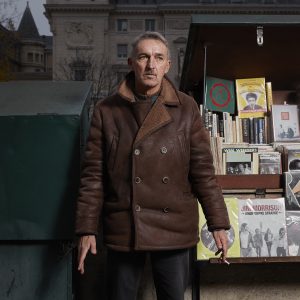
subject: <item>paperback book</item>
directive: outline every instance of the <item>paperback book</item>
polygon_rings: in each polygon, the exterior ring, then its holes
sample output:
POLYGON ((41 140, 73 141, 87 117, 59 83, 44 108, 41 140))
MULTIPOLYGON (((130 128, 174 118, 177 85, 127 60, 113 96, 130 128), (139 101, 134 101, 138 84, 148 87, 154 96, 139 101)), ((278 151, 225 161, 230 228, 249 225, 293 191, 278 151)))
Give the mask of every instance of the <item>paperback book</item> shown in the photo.
POLYGON ((269 199, 265 198, 263 199, 239 199, 239 232, 241 257, 260 257, 283 256, 287 256, 287 244, 285 206, 284 198, 269 199))
MULTIPOLYGON (((240 257, 239 233, 238 218, 238 198, 224 198, 226 204, 230 220, 231 228, 226 232, 228 236, 228 257, 240 257)), ((199 214, 200 218, 199 225, 200 240, 197 246, 197 260, 207 260, 211 258, 215 258, 215 252, 218 250, 213 237, 212 233, 208 231, 206 221, 202 210, 199 204, 199 214)))

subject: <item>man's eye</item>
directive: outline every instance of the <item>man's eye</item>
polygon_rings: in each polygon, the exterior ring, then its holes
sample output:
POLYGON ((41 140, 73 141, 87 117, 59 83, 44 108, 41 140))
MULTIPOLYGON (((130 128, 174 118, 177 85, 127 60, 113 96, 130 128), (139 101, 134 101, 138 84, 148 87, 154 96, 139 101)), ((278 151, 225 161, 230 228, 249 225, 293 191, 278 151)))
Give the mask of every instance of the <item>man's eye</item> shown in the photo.
POLYGON ((163 61, 164 59, 164 57, 160 56, 156 57, 156 60, 159 61, 163 61))
POLYGON ((140 61, 145 60, 148 58, 146 56, 141 56, 138 58, 140 61))

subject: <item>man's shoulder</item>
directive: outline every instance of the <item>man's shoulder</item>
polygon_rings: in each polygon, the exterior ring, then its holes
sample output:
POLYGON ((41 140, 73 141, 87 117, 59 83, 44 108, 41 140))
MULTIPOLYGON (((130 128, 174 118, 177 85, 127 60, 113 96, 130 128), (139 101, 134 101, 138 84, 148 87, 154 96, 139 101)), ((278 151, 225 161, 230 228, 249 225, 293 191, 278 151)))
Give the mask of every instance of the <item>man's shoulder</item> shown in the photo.
POLYGON ((177 93, 180 100, 181 104, 190 106, 194 106, 197 105, 197 104, 194 98, 191 96, 185 93, 178 90, 177 93))
POLYGON ((100 108, 110 106, 112 105, 118 101, 120 97, 119 96, 117 93, 112 95, 111 95, 98 101, 97 102, 95 106, 95 109, 102 109, 100 108))

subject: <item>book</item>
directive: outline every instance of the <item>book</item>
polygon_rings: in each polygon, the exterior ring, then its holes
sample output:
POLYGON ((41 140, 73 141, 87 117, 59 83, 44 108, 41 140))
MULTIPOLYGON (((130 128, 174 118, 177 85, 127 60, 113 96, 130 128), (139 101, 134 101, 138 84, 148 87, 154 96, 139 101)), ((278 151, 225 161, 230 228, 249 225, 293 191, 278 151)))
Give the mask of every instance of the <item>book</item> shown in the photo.
POLYGON ((206 84, 205 101, 207 109, 213 111, 226 112, 234 114, 235 110, 235 98, 234 81, 214 77, 206 76, 206 84))
POLYGON ((265 87, 265 78, 254 78, 236 79, 236 96, 237 100, 238 114, 240 118, 263 117, 267 112, 266 90, 265 87))
POLYGON ((258 154, 257 156, 258 148, 256 147, 231 147, 229 148, 223 147, 222 151, 223 155, 222 154, 223 160, 223 170, 224 174, 248 175, 249 174, 258 174, 258 154))
POLYGON ((275 142, 282 141, 280 142, 296 141, 300 141, 299 126, 299 118, 297 105, 289 105, 273 105, 272 108, 273 135, 273 139, 275 142))
MULTIPOLYGON (((240 257, 239 237, 238 214, 238 198, 233 198, 227 197, 229 198, 224 198, 227 208, 230 220, 231 228, 227 231, 228 241, 228 257, 240 257)), ((208 231, 206 221, 201 207, 199 204, 199 213, 200 217, 199 222, 199 226, 200 240, 197 246, 197 260, 206 260, 216 257, 214 253, 218 250, 213 237, 212 233, 208 231)))
POLYGON ((285 201, 286 209, 289 210, 300 210, 300 172, 286 172, 284 173, 285 183, 285 201))
POLYGON ((287 232, 288 248, 288 252, 289 256, 300 256, 300 211, 286 211, 286 222, 287 232))
POLYGON ((285 206, 284 198, 274 198, 270 199, 266 198, 260 199, 256 198, 254 199, 239 199, 239 233, 241 257, 256 257, 287 256, 287 244, 285 206))
POLYGON ((282 173, 281 162, 281 154, 278 152, 262 152, 258 154, 259 158, 259 174, 280 174, 282 173))
POLYGON ((267 104, 268 112, 272 111, 271 110, 271 106, 273 105, 273 98, 272 87, 272 83, 270 82, 266 82, 266 87, 265 85, 266 90, 266 94, 267 104))

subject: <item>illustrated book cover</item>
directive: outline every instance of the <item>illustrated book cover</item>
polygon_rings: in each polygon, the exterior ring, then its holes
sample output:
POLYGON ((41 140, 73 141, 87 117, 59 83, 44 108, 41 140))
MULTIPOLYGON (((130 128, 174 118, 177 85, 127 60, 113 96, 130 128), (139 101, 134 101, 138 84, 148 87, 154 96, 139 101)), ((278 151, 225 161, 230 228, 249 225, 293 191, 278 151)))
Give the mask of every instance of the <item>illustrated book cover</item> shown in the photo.
MULTIPOLYGON (((229 247, 228 252, 228 257, 240 257, 239 235, 238 216, 238 198, 224 198, 226 204, 230 220, 231 228, 227 231, 229 247)), ((197 260, 207 260, 211 258, 216 258, 215 253, 218 250, 213 237, 212 233, 208 231, 206 220, 200 205, 199 206, 199 217, 200 215, 199 224, 199 228, 200 240, 197 246, 197 260)))
POLYGON ((260 257, 287 256, 287 243, 285 207, 284 198, 266 198, 260 199, 256 198, 254 199, 239 199, 239 233, 241 257, 260 257))
POLYGON ((273 135, 274 142, 283 142, 296 141, 300 141, 299 126, 299 114, 297 105, 289 105, 273 105, 272 108, 273 135))
POLYGON ((234 81, 222 79, 214 77, 206 76, 206 91, 205 93, 206 97, 205 102, 206 100, 206 109, 213 111, 227 112, 231 114, 235 114, 235 96, 234 81))
POLYGON ((240 118, 263 117, 267 112, 267 105, 265 83, 265 78, 254 78, 236 79, 236 96, 237 100, 238 114, 240 118))

